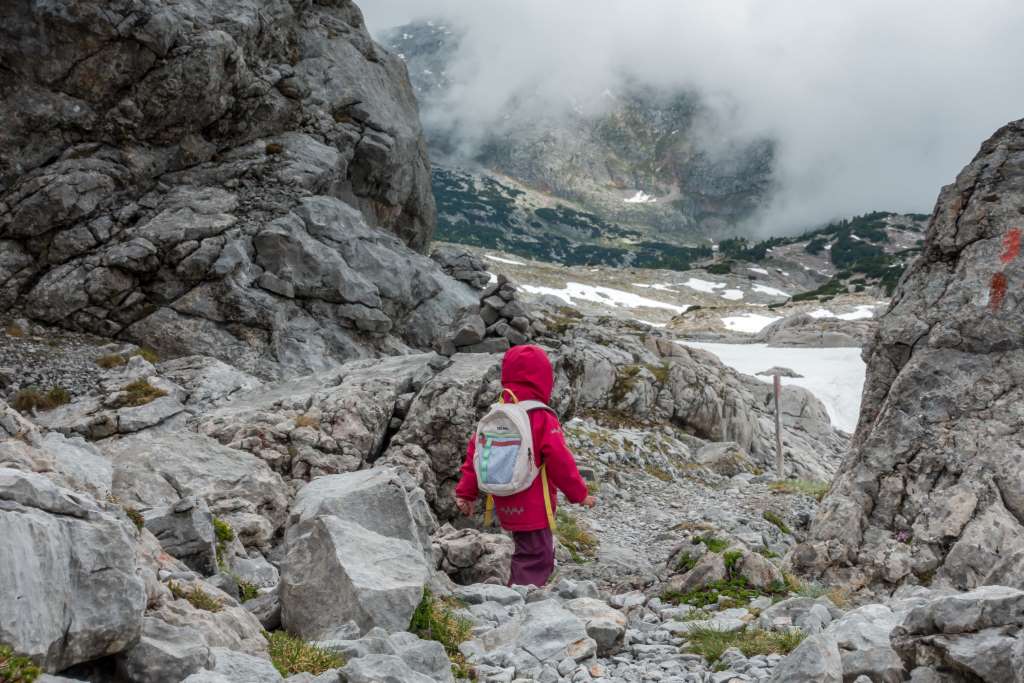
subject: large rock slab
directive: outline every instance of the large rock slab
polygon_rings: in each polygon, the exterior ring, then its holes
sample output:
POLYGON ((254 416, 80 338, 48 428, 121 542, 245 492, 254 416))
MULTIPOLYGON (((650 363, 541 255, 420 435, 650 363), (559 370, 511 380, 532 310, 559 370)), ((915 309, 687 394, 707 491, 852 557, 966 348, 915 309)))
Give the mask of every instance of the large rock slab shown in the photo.
POLYGON ((0 577, 4 578, 0 596, 0 641, 41 663, 46 671, 60 671, 73 665, 120 652, 132 644, 140 635, 147 594, 143 581, 136 573, 136 550, 130 526, 87 497, 59 488, 41 475, 0 468, 0 577))
POLYGON ((953 183, 942 189, 927 231, 922 255, 905 273, 870 345, 866 348, 867 372, 861 415, 853 447, 822 505, 807 541, 792 554, 796 569, 838 580, 890 590, 893 585, 927 579, 965 590, 994 582, 1024 588, 1024 471, 1020 466, 1022 424, 1020 407, 1024 402, 1024 299, 1017 294, 1024 276, 1019 208, 1024 198, 1024 121, 1012 122, 995 133, 953 183))
POLYGON ((419 526, 418 510, 414 510, 415 502, 403 484, 397 471, 392 468, 382 467, 340 475, 318 477, 303 488, 293 501, 288 522, 290 530, 302 534, 305 524, 319 517, 336 517, 361 526, 382 536, 404 540, 422 549, 426 557, 430 557, 431 549, 430 528, 419 526))
POLYGON ((114 494, 123 502, 142 509, 175 504, 181 497, 194 496, 203 498, 214 514, 228 522, 244 544, 267 546, 275 531, 285 522, 287 511, 286 484, 264 462, 249 453, 225 447, 205 436, 187 431, 171 433, 144 433, 102 442, 101 449, 112 460, 114 468, 114 494))
POLYGON ((379 626, 391 631, 405 630, 423 594, 430 572, 421 546, 399 538, 384 536, 346 519, 328 515, 314 518, 290 530, 286 556, 281 567, 280 599, 282 607, 281 620, 287 631, 308 639, 323 639, 336 629, 353 620, 362 633, 379 626))
POLYGON ((212 660, 211 652, 202 636, 194 629, 174 626, 154 617, 145 617, 141 639, 118 658, 118 671, 126 680, 141 683, 177 683, 210 664, 212 660))
POLYGON ((424 254, 436 222, 429 163, 405 63, 374 44, 354 3, 291 3, 276 0, 233 0, 216 4, 146 0, 138 5, 113 6, 102 0, 77 0, 70 9, 6 3, 0 21, 15 38, 0 41, 9 92, 0 105, 0 118, 9 124, 0 135, 0 307, 19 306, 27 315, 70 328, 133 339, 153 347, 164 357, 206 353, 263 376, 320 370, 346 360, 444 341, 453 322, 478 304, 471 288, 447 275, 424 254))

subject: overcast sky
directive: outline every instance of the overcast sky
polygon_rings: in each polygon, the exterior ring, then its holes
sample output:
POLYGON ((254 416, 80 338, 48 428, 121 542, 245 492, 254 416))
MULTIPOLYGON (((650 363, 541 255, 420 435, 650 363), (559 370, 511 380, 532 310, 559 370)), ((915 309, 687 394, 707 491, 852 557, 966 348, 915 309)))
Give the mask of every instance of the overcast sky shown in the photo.
POLYGON ((1005 123, 1024 115, 1024 3, 1019 0, 432 0, 360 0, 372 32, 420 18, 440 18, 468 29, 453 72, 462 83, 449 110, 469 129, 496 120, 511 93, 534 88, 541 108, 546 95, 587 97, 613 86, 624 73, 660 87, 695 87, 720 109, 738 135, 768 135, 779 141, 777 174, 782 190, 761 228, 772 232, 875 209, 930 212, 940 187, 952 181, 988 136, 1005 123))

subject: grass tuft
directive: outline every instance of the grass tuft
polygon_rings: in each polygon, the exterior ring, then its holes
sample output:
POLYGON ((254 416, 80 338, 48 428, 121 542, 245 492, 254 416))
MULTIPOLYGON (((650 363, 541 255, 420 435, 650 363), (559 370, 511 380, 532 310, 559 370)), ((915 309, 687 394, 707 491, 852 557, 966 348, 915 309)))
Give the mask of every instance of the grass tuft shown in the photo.
POLYGON ((598 544, 598 540, 588 530, 581 526, 577 519, 569 513, 560 509, 557 513, 557 524, 556 535, 560 543, 567 548, 573 560, 578 563, 582 563, 595 557, 598 544))
POLYGON ((423 597, 412 617, 408 630, 422 639, 439 642, 444 648, 452 664, 452 671, 456 678, 464 679, 471 677, 470 669, 458 646, 472 637, 472 622, 455 614, 456 603, 434 597, 428 589, 424 589, 423 597))
POLYGON ((245 603, 259 596, 259 589, 256 585, 238 578, 239 577, 234 577, 239 590, 240 602, 245 603))
POLYGON ((719 597, 727 598, 733 606, 742 606, 747 604, 755 598, 765 595, 774 597, 784 595, 789 592, 787 586, 781 584, 773 587, 767 591, 762 591, 752 588, 742 576, 734 576, 727 579, 709 583, 702 588, 685 593, 670 591, 663 592, 661 596, 662 600, 674 604, 686 604, 699 608, 705 607, 719 603, 719 597))
POLYGON ((675 571, 678 573, 686 573, 692 570, 696 565, 699 558, 684 552, 680 556, 675 565, 675 571))
POLYGON ((160 358, 157 352, 153 349, 149 347, 142 347, 132 355, 141 357, 149 363, 154 364, 160 362, 160 358))
POLYGON ((19 390, 11 402, 12 407, 20 412, 43 411, 50 410, 70 402, 71 398, 70 394, 64 387, 56 386, 51 388, 45 393, 33 387, 19 390))
POLYGON ((740 631, 727 633, 713 628, 695 628, 686 634, 687 642, 685 649, 706 658, 710 664, 715 664, 728 648, 737 648, 747 657, 775 654, 787 655, 793 651, 806 636, 798 630, 779 632, 749 627, 740 631))
POLYGON ((206 592, 198 585, 193 586, 190 590, 173 581, 168 581, 168 587, 175 599, 185 599, 195 608, 215 613, 220 612, 223 608, 221 602, 206 592))
POLYGON ((653 464, 647 464, 644 468, 647 473, 653 477, 667 483, 675 480, 669 472, 653 464))
POLYGON ((723 555, 724 564, 729 575, 732 575, 739 561, 743 556, 743 552, 738 550, 725 552, 723 555))
POLYGON ((111 369, 117 367, 123 366, 127 364, 127 358, 120 354, 107 354, 96 359, 96 364, 100 367, 106 369, 111 369))
POLYGON ((263 632, 268 642, 269 655, 274 666, 282 676, 287 677, 301 673, 307 673, 318 675, 326 671, 339 668, 345 665, 345 659, 340 655, 318 647, 282 631, 263 632))
POLYGON ((11 647, 4 645, 0 645, 0 683, 33 683, 42 673, 41 669, 29 658, 14 654, 11 647))
POLYGON ((294 421, 296 428, 301 428, 305 427, 312 428, 318 428, 320 424, 320 419, 308 414, 304 414, 295 418, 294 421))
POLYGON ((776 513, 770 510, 763 511, 763 518, 767 521, 774 525, 783 533, 788 535, 792 533, 792 531, 781 517, 776 513))
POLYGON ((227 567, 226 557, 227 545, 235 540, 235 534, 232 527, 226 522, 216 517, 213 520, 213 524, 217 541, 216 546, 216 560, 219 568, 226 571, 227 567))
POLYGON ((705 534, 705 535, 696 536, 692 539, 694 544, 703 543, 708 550, 714 553, 722 553, 729 545, 728 541, 714 536, 705 534))
POLYGON ((118 399, 115 405, 119 408, 124 407, 136 407, 148 404, 158 398, 166 396, 167 392, 152 385, 144 378, 140 378, 123 387, 124 395, 118 399))
POLYGON ((124 512, 136 527, 136 528, 140 530, 144 527, 145 521, 144 517, 136 508, 129 506, 123 506, 124 512))
POLYGON ((828 483, 824 482, 796 479, 798 480, 785 480, 773 482, 769 484, 769 488, 776 493, 787 494, 799 494, 808 496, 820 501, 828 491, 829 487, 828 483))

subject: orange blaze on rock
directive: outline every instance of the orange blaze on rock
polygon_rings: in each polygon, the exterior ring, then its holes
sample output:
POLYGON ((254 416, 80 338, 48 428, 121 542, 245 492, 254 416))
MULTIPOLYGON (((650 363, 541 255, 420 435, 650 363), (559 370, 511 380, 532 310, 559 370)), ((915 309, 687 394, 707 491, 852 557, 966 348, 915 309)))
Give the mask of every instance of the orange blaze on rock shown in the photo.
POLYGON ((1001 261, 1005 264, 1007 264, 1019 256, 1021 245, 1021 228, 1011 228, 1004 237, 1003 242, 1003 252, 1001 256, 1001 261))
POLYGON ((991 280, 989 306, 994 311, 998 311, 1002 306, 1007 290, 1007 277, 1001 272, 993 275, 991 280))

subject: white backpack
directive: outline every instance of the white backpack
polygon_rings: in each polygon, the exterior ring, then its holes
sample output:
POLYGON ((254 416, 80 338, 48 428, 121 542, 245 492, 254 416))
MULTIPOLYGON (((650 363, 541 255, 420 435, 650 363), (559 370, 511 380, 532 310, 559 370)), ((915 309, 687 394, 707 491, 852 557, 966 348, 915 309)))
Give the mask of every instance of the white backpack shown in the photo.
POLYGON ((550 525, 553 530, 555 525, 550 503, 549 490, 544 464, 537 468, 529 413, 534 410, 545 410, 555 413, 552 409, 540 401, 519 401, 510 390, 504 389, 500 403, 494 405, 478 423, 474 436, 475 445, 474 464, 479 489, 488 495, 485 514, 484 526, 489 526, 494 505, 492 495, 509 496, 527 490, 540 473, 542 479, 545 502, 550 525), (513 403, 503 402, 506 392, 512 396, 513 403))

